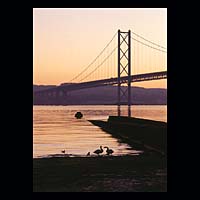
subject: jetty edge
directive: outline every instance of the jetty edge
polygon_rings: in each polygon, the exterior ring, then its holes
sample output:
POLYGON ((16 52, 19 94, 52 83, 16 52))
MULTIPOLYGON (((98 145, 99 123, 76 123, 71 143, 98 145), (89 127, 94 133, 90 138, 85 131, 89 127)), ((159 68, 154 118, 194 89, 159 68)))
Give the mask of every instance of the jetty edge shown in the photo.
POLYGON ((152 152, 157 153, 163 156, 167 156, 167 123, 165 122, 157 121, 146 119, 132 117, 120 116, 109 116, 108 120, 107 121, 95 120, 87 120, 90 122, 95 125, 100 127, 101 129, 110 134, 118 139, 122 142, 124 142, 128 144, 133 148, 137 150, 144 150, 146 154, 147 153, 151 153, 152 152))

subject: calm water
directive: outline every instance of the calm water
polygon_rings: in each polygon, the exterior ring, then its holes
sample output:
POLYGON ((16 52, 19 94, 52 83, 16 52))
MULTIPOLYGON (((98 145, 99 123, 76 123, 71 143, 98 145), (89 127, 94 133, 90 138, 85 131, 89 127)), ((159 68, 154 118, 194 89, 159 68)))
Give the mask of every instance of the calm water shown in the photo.
MULTIPOLYGON (((85 156, 89 151, 93 156, 93 151, 97 149, 100 145, 104 146, 108 146, 114 150, 114 155, 134 154, 139 152, 133 149, 128 145, 124 143, 119 143, 117 139, 114 138, 109 134, 103 131, 98 127, 93 125, 86 120, 96 119, 101 120, 107 120, 109 115, 117 115, 117 106, 102 106, 96 106, 33 106, 33 157, 45 157, 50 155, 61 154, 61 149, 66 149, 66 154, 71 154, 75 156, 85 156), (78 111, 81 111, 84 116, 82 119, 78 119, 74 118, 74 114, 78 111)), ((167 106, 132 106, 131 110, 132 116, 142 118, 150 119, 167 122, 167 106)), ((121 110, 122 115, 127 115, 127 107, 122 105, 121 110)))

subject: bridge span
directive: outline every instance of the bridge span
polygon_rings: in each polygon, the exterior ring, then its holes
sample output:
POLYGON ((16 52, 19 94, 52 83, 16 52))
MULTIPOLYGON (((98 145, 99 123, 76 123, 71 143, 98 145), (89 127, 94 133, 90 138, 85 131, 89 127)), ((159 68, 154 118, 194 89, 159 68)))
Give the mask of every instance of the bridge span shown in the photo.
MULTIPOLYGON (((77 83, 73 83, 68 85, 62 85, 52 88, 40 91, 33 92, 35 96, 39 95, 39 96, 44 94, 51 93, 68 92, 77 90, 90 88, 104 86, 110 85, 114 85, 118 84, 118 78, 116 77, 114 78, 104 79, 86 82, 77 83)), ((157 72, 141 74, 133 75, 131 77, 131 82, 152 81, 151 80, 167 79, 167 71, 160 71, 162 72, 157 72)), ((128 81, 128 76, 124 76, 120 78, 120 80, 121 84, 129 82, 128 81)))

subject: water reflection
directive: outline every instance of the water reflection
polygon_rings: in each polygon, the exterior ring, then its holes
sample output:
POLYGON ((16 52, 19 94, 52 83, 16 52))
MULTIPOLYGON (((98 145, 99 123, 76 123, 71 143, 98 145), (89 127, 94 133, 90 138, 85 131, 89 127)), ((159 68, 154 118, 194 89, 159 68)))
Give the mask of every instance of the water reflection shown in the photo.
MULTIPOLYGON (((106 146, 114 150, 114 155, 136 154, 138 151, 133 150, 130 146, 124 143, 120 143, 114 138, 109 134, 104 132, 98 127, 93 125, 86 120, 98 119, 103 120, 107 120, 109 115, 117 115, 117 106, 34 106, 33 109, 33 157, 41 157, 55 155, 65 156, 61 152, 64 148, 66 152, 66 156, 86 156, 89 151, 93 157, 96 154, 92 153, 101 145, 106 146), (73 116, 77 111, 81 111, 84 115, 82 119, 77 119, 73 116)), ((139 114, 143 117, 148 116, 148 112, 152 114, 152 112, 154 117, 166 118, 166 107, 147 107, 145 108, 140 106, 139 108, 134 107, 134 113, 135 115, 139 114)), ((122 108, 122 114, 127 112, 127 106, 123 112, 122 108)), ((102 153, 106 155, 106 152, 102 153)))

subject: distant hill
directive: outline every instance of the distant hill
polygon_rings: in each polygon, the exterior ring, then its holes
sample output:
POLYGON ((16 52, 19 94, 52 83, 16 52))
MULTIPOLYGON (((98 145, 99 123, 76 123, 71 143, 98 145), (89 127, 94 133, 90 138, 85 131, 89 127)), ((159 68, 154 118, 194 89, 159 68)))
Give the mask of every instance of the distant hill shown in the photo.
POLYGON ((33 85, 33 91, 40 91, 48 89, 55 87, 57 86, 55 85, 33 85))
MULTIPOLYGON (((79 90, 71 92, 68 93, 67 97, 63 97, 55 98, 49 97, 45 99, 34 98, 34 105, 95 105, 95 104, 99 105, 104 104, 102 105, 113 104, 117 104, 117 86, 106 86, 102 87, 99 87, 79 90)), ((167 103, 167 89, 156 88, 152 88, 132 87, 131 90, 132 100, 132 104, 143 105, 166 105, 167 103)), ((56 85, 33 85, 33 91, 36 91, 43 90, 51 88, 56 87, 56 85)), ((123 89, 127 89, 124 86, 123 89)))

